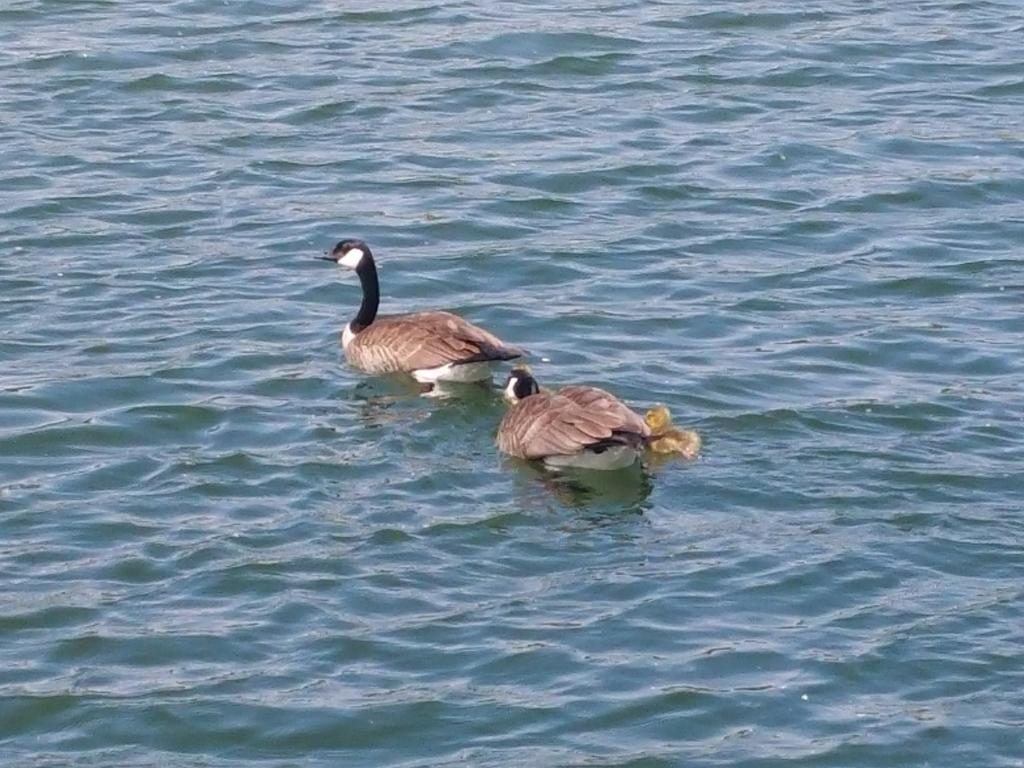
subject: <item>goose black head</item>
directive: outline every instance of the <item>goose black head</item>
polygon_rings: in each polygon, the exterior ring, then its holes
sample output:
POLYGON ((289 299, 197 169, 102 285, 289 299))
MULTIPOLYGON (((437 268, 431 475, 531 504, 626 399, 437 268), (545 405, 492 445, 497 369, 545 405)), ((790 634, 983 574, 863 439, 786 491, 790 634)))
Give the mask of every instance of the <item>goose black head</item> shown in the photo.
POLYGON ((356 239, 345 239, 338 242, 331 252, 320 258, 335 262, 340 266, 355 270, 368 258, 373 258, 369 248, 364 241, 356 239))
POLYGON ((529 369, 524 366, 518 366, 511 371, 504 388, 504 395, 506 399, 513 403, 540 392, 540 388, 529 369))

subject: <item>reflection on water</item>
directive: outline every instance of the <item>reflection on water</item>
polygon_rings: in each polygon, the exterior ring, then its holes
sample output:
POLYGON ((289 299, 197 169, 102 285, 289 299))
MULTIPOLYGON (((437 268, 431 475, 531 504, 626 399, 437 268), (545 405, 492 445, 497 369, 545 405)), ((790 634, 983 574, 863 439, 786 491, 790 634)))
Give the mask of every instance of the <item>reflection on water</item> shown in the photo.
POLYGON ((352 398, 358 405, 359 420, 370 426, 380 426, 397 421, 417 420, 430 414, 432 402, 439 407, 455 405, 471 409, 491 406, 497 401, 492 382, 455 383, 437 387, 422 384, 403 374, 379 377, 370 377, 359 382, 352 388, 352 398), (409 407, 403 410, 395 410, 401 404, 409 407))
POLYGON ((664 471, 670 470, 674 467, 679 469, 688 465, 698 465, 704 453, 696 457, 692 457, 675 452, 673 453, 662 453, 654 451, 648 451, 644 457, 644 462, 654 477, 664 471))
POLYGON ((517 471, 530 481, 528 485, 541 488, 562 506, 579 511, 596 511, 643 514, 647 507, 646 503, 653 487, 651 476, 640 461, 628 467, 613 471, 566 468, 555 470, 547 467, 540 462, 527 462, 519 459, 505 458, 502 463, 511 471, 517 471))

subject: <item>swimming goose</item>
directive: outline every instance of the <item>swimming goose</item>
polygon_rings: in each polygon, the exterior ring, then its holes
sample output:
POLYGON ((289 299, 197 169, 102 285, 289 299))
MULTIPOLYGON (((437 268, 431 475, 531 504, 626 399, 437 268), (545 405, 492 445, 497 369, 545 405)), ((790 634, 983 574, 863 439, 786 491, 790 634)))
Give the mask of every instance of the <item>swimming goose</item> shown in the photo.
POLYGON ((449 381, 467 382, 489 379, 491 363, 521 357, 522 351, 506 345, 497 337, 454 314, 444 311, 429 311, 398 315, 378 316, 379 284, 373 255, 364 241, 348 238, 339 242, 327 256, 319 257, 357 272, 363 293, 361 306, 354 319, 345 326, 342 336, 342 343, 347 360, 356 367, 370 373, 379 374, 401 372, 410 373, 417 381, 430 383, 449 381))
POLYGON ((680 429, 673 426, 669 409, 663 405, 658 405, 648 410, 643 419, 651 431, 648 446, 652 452, 660 454, 677 454, 687 459, 693 459, 698 456, 702 443, 700 436, 696 431, 687 429, 680 429))
POLYGON ((518 366, 510 374, 504 390, 505 397, 513 403, 499 425, 496 442, 500 451, 511 456, 527 460, 540 459, 550 466, 571 466, 595 469, 617 469, 631 465, 636 461, 650 433, 650 429, 640 416, 611 394, 599 388, 586 386, 568 386, 554 392, 541 391, 529 370, 518 366))

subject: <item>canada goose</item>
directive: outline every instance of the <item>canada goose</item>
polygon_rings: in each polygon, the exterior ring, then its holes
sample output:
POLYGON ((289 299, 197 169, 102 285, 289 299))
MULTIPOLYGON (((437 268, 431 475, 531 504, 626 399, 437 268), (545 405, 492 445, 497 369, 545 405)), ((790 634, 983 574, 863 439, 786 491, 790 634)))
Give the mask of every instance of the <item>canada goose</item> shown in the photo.
POLYGON ((497 337, 454 314, 444 311, 428 311, 398 315, 378 316, 379 286, 376 267, 370 248, 362 240, 346 239, 337 243, 329 255, 319 257, 357 272, 364 295, 358 313, 343 329, 342 344, 347 360, 356 367, 370 373, 379 374, 401 372, 410 373, 417 381, 430 383, 449 381, 467 382, 489 379, 491 363, 521 357, 522 351, 506 345, 497 337))
POLYGON ((687 459, 692 459, 698 456, 702 443, 699 434, 693 430, 675 428, 671 421, 671 414, 668 408, 663 405, 658 405, 648 410, 643 418, 651 433, 647 444, 651 451, 661 454, 677 454, 687 459))
POLYGON ((540 459, 550 466, 571 466, 595 469, 617 469, 631 465, 636 461, 650 433, 650 429, 640 416, 611 394, 599 388, 586 386, 567 386, 555 392, 541 391, 529 370, 518 366, 510 374, 504 390, 505 397, 513 403, 500 422, 496 440, 499 450, 511 456, 523 459, 540 459))

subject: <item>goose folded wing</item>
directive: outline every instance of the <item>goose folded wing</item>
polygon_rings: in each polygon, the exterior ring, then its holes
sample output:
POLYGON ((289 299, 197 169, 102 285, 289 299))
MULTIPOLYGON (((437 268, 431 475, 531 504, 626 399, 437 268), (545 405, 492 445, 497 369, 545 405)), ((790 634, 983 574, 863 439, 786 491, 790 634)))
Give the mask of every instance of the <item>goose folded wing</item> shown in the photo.
POLYGON ((428 312, 380 318, 361 333, 363 344, 388 350, 390 356, 405 370, 429 369, 446 365, 511 358, 517 356, 517 351, 507 347, 496 337, 453 314, 445 312, 428 312))
POLYGON ((645 437, 650 434, 650 430, 642 418, 611 393, 597 387, 574 385, 565 387, 559 390, 559 394, 570 399, 589 413, 602 414, 606 423, 613 424, 612 429, 617 431, 634 432, 645 437))
POLYGON ((528 398, 517 404, 509 413, 501 431, 506 436, 504 448, 509 453, 531 459, 552 456, 574 454, 588 447, 614 438, 614 428, 597 416, 585 412, 569 399, 554 395, 547 395, 542 393, 528 398))
POLYGON ((455 314, 443 311, 428 312, 432 323, 436 323, 437 331, 442 334, 448 334, 476 347, 484 353, 496 355, 503 359, 509 359, 523 355, 522 351, 506 344, 495 335, 455 314))

